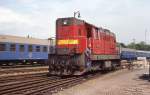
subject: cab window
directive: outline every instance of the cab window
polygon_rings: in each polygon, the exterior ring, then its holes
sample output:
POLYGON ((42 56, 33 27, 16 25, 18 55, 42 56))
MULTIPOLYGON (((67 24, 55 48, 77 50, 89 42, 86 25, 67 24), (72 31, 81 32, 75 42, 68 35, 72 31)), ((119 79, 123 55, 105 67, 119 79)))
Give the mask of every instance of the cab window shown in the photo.
POLYGON ((99 39, 99 34, 98 31, 99 33, 98 29, 95 29, 95 39, 99 39))
POLYGON ((82 33, 81 29, 78 29, 78 35, 81 36, 82 34, 82 33))
POLYGON ((61 19, 57 21, 57 25, 61 26, 59 25, 64 26, 72 25, 73 22, 71 21, 74 21, 70 18, 63 18, 65 19, 61 19))
POLYGON ((62 22, 61 22, 63 26, 73 25, 71 24, 73 23, 71 18, 66 18, 68 19, 62 19, 62 22))

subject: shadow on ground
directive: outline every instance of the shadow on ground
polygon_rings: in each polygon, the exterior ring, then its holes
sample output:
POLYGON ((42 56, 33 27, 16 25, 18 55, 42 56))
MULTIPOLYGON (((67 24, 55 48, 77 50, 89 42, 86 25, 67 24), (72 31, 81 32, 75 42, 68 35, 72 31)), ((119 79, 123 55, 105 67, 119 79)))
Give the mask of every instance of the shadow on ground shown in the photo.
POLYGON ((150 75, 148 74, 141 74, 143 75, 139 76, 139 79, 146 80, 150 82, 150 75))

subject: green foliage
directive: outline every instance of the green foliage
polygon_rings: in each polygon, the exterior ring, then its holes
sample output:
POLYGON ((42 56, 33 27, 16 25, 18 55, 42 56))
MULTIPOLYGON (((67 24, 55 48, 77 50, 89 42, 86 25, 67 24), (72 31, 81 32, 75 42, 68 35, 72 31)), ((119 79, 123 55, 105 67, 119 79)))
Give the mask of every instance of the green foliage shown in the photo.
POLYGON ((150 51, 150 45, 144 43, 146 42, 142 41, 138 43, 133 43, 133 42, 127 45, 123 44, 125 43, 120 43, 121 47, 129 48, 134 49, 141 50, 150 51))
POLYGON ((121 47, 120 46, 124 48, 128 48, 127 47, 124 43, 117 43, 117 47, 121 47))

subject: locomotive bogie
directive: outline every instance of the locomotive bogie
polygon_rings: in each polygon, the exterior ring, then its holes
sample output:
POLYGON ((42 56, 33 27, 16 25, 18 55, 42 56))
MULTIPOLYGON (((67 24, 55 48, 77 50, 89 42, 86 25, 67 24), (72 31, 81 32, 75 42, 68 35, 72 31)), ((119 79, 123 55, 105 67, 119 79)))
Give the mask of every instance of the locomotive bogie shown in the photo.
POLYGON ((63 56, 65 55, 51 55, 50 54, 49 59, 51 59, 49 63, 49 74, 52 75, 61 75, 59 76, 68 75, 81 75, 85 73, 86 72, 97 70, 111 70, 118 66, 119 66, 120 62, 120 60, 119 59, 115 60, 110 59, 104 60, 100 59, 102 60, 92 60, 88 62, 86 57, 85 54, 81 54, 81 55, 63 56))
POLYGON ((84 55, 80 55, 70 56, 66 55, 68 56, 62 55, 50 55, 49 58, 50 59, 48 63, 49 63, 49 74, 54 75, 81 75, 81 73, 85 72, 84 55))

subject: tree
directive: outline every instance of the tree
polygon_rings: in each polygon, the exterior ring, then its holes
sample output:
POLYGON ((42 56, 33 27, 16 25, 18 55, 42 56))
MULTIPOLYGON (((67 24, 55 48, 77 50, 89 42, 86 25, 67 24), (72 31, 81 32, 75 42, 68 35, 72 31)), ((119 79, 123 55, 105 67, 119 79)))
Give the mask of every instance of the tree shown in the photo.
POLYGON ((127 45, 127 48, 135 49, 139 50, 143 50, 150 51, 150 45, 147 44, 143 41, 139 42, 141 43, 135 43, 137 44, 133 43, 133 42, 127 45))
POLYGON ((124 48, 128 47, 123 43, 117 43, 117 47, 121 47, 120 46, 124 48))
POLYGON ((128 44, 127 47, 127 48, 136 49, 136 44, 132 42, 133 43, 128 44))

